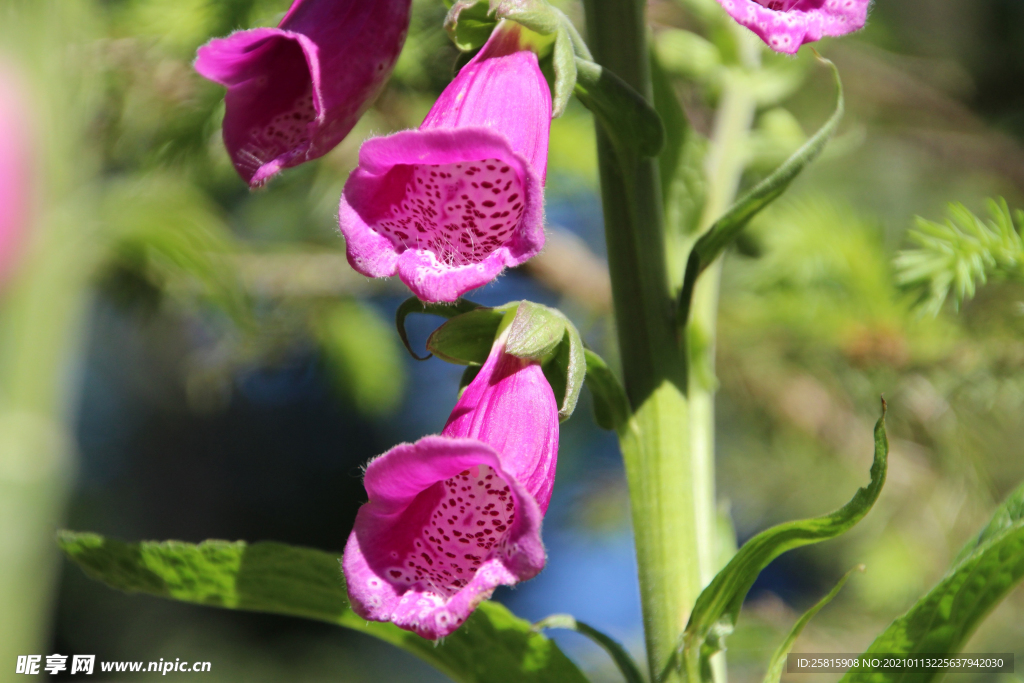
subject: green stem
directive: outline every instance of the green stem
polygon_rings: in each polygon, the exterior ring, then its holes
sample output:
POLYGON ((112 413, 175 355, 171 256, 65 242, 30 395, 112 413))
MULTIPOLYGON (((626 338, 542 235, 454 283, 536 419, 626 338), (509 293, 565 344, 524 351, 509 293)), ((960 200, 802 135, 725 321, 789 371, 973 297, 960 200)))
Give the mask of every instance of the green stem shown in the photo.
MULTIPOLYGON (((698 536, 705 546, 700 553, 702 586, 707 584, 719 569, 715 564, 714 538, 715 532, 715 477, 714 473, 715 431, 714 397, 717 386, 715 375, 715 350, 717 331, 717 317, 722 261, 718 260, 702 274, 695 287, 687 329, 690 373, 688 391, 690 402, 690 433, 692 457, 695 465, 694 478, 698 536)), ((707 159, 707 196, 701 223, 701 234, 709 228, 729 207, 735 199, 747 159, 747 140, 757 107, 744 72, 733 72, 726 80, 717 112, 712 140, 707 159)), ((739 35, 738 40, 743 41, 747 38, 739 35)))
MULTIPOLYGON (((676 336, 672 294, 666 264, 659 172, 656 159, 619 159, 603 130, 597 130, 600 173, 614 305, 625 385, 633 415, 620 435, 630 492, 649 668, 654 681, 670 658, 701 586, 700 547, 696 523, 693 471, 689 450, 686 358, 676 336)), ((585 0, 589 43, 598 61, 651 101, 651 86, 643 2, 639 0, 585 0)))

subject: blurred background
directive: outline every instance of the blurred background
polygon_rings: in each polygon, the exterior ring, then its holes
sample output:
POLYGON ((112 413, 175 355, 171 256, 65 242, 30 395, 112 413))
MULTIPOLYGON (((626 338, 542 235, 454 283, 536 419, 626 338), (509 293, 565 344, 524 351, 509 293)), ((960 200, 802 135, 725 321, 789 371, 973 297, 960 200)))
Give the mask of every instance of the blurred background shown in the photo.
MULTIPOLYGON (((323 159, 289 171, 254 193, 236 175, 220 140, 223 89, 200 78, 189 66, 199 44, 238 28, 277 24, 288 0, 0 0, 0 126, 16 133, 15 170, 0 168, 0 203, 24 203, 0 231, 0 681, 11 679, 16 654, 95 654, 100 660, 211 660, 203 681, 442 681, 447 679, 405 654, 362 635, 296 619, 201 608, 112 592, 56 557, 54 529, 90 530, 128 540, 213 538, 280 541, 340 552, 364 493, 359 465, 397 443, 440 430, 454 402, 461 369, 435 359, 417 363, 401 348, 391 319, 407 292, 396 282, 370 282, 349 269, 335 219, 338 197, 363 138, 417 125, 451 76, 456 55, 441 27, 445 9, 440 0, 416 0, 408 43, 387 90, 344 143, 323 159)), ((725 261, 718 362, 718 484, 723 521, 741 542, 774 522, 831 511, 866 481, 879 393, 888 398, 892 455, 888 485, 871 515, 846 537, 781 557, 759 578, 728 647, 733 681, 759 681, 766 661, 794 620, 856 563, 868 566, 807 629, 796 652, 857 652, 936 581, 1000 499, 1024 477, 1024 283, 996 278, 957 310, 951 301, 935 317, 921 313, 915 292, 898 287, 892 263, 917 215, 940 221, 950 200, 984 214, 986 197, 1004 196, 1012 208, 1024 208, 1024 8, 1020 0, 877 0, 865 32, 818 48, 838 64, 846 85, 848 113, 837 140, 725 261)), ((615 438, 594 426, 587 398, 563 427, 557 485, 544 530, 550 563, 539 578, 495 596, 528 620, 566 611, 640 650, 642 635, 625 484, 615 438)), ((550 244, 543 256, 471 295, 485 305, 527 298, 563 308, 599 352, 614 360, 591 117, 575 103, 552 127, 547 196, 550 244)), ((794 59, 769 56, 746 182, 754 182, 792 152, 828 116, 833 98, 828 75, 806 54, 794 59)), ((656 0, 650 6, 655 46, 697 131, 709 134, 720 72, 714 20, 700 19, 707 2, 656 0)), ((1018 589, 995 611, 966 651, 1024 653, 1024 591, 1018 589)), ((619 680, 602 653, 573 634, 556 637, 596 682, 619 680)), ((439 321, 420 316, 408 324, 416 348, 439 321)), ((583 26, 578 4, 560 5, 583 26)))

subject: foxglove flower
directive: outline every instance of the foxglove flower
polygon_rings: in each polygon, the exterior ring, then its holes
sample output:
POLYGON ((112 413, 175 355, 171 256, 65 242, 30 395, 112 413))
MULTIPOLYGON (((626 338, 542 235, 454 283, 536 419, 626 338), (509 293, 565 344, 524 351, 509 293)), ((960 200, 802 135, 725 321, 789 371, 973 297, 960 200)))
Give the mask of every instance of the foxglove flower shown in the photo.
POLYGON ((729 15, 738 22, 752 31, 774 50, 782 53, 795 54, 803 44, 820 40, 823 36, 840 36, 859 30, 865 25, 870 0, 718 0, 729 15))
POLYGON ((203 76, 228 88, 222 137, 238 173, 252 186, 258 186, 280 171, 326 154, 346 136, 383 87, 399 56, 407 33, 411 0, 295 0, 277 28, 259 28, 237 32, 225 38, 214 39, 198 50, 195 68, 203 76))
POLYGON ((0 286, 9 279, 17 263, 19 254, 24 244, 30 219, 31 201, 32 156, 29 142, 30 134, 29 117, 25 107, 24 93, 15 74, 0 62, 0 286))
POLYGON ((551 94, 534 52, 522 46, 519 27, 503 21, 477 55, 461 71, 440 96, 419 129, 367 141, 360 150, 359 165, 350 176, 341 199, 339 215, 340 228, 347 241, 347 257, 354 270, 371 277, 398 276, 423 301, 453 301, 467 291, 491 281, 505 268, 517 265, 537 254, 543 246, 543 195, 551 114, 551 94))
POLYGON ((364 483, 370 500, 360 510, 345 549, 343 565, 353 609, 367 620, 388 621, 432 640, 451 634, 498 585, 510 585, 534 577, 544 566, 546 557, 540 534, 542 519, 550 500, 557 456, 558 416, 555 397, 538 364, 506 354, 501 339, 479 373, 460 398, 442 434, 397 446, 367 466, 364 483))

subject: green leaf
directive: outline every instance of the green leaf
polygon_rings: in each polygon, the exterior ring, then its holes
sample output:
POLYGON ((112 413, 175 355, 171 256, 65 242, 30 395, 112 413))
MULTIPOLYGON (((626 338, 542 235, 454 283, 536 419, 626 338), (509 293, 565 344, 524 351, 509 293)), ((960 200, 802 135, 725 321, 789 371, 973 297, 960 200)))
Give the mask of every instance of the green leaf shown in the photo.
POLYGON ((555 628, 571 630, 585 636, 603 648, 612 658, 616 665, 622 673, 627 683, 645 683, 644 679, 637 664, 625 648, 611 637, 585 623, 578 621, 569 614, 554 614, 534 624, 534 628, 538 631, 547 628, 555 628))
POLYGON ((459 396, 461 397, 462 392, 476 377, 482 368, 482 365, 467 365, 460 378, 459 387, 459 396))
POLYGON ((433 315, 449 319, 464 313, 480 308, 480 305, 464 299, 460 299, 453 303, 425 303, 415 297, 410 297, 399 306, 396 312, 396 325, 401 341, 411 356, 417 360, 424 361, 430 358, 430 354, 424 357, 418 356, 411 347, 405 327, 405 319, 411 314, 416 313, 433 315))
POLYGON ((577 80, 575 92, 580 101, 590 110, 611 139, 621 162, 626 164, 637 155, 641 157, 656 157, 664 145, 665 132, 659 115, 643 97, 616 75, 601 66, 586 59, 577 58, 577 80))
POLYGON ((591 350, 585 349, 586 375, 586 384, 594 399, 595 422, 603 429, 618 431, 624 427, 630 418, 630 408, 627 396, 622 385, 603 359, 591 350))
POLYGON ((502 309, 488 308, 479 308, 454 317, 439 327, 429 337, 426 345, 429 352, 447 362, 463 365, 482 365, 486 360, 493 346, 503 319, 507 313, 503 306, 502 309))
POLYGON ((738 236, 752 218, 782 195, 794 179, 813 161, 820 155, 839 126, 845 109, 842 83, 838 70, 830 60, 821 59, 833 72, 837 90, 836 110, 820 130, 776 170, 742 197, 697 240, 689 256, 679 301, 678 325, 684 326, 688 319, 691 300, 697 278, 738 236))
POLYGON ((317 550, 267 542, 251 544, 212 540, 196 545, 177 541, 126 543, 93 534, 61 531, 56 539, 62 550, 92 578, 128 593, 142 593, 204 605, 296 616, 328 622, 366 633, 395 645, 423 659, 460 683, 585 683, 585 677, 552 641, 534 631, 529 623, 518 618, 498 603, 483 602, 461 628, 441 642, 430 641, 388 623, 368 622, 351 611, 338 556, 317 550))
POLYGON ((883 412, 874 429, 875 450, 870 483, 859 490, 846 505, 829 515, 781 524, 760 533, 744 544, 726 566, 699 595, 681 640, 681 662, 670 662, 670 666, 681 663, 695 681, 700 678, 700 672, 711 655, 723 648, 723 640, 733 629, 744 599, 757 577, 773 560, 786 551, 831 539, 850 529, 864 517, 876 501, 885 481, 887 467, 888 445, 885 429, 886 403, 882 400, 883 412))
MULTIPOLYGON (((886 653, 899 654, 953 654, 958 652, 982 620, 1024 577, 1024 486, 1020 486, 1000 507, 984 530, 965 547, 958 561, 951 570, 934 588, 887 628, 871 645, 864 654, 886 653)), ((917 672, 903 671, 848 672, 840 683, 929 683, 944 672, 939 670, 917 672)))
POLYGON ((772 655, 763 683, 779 683, 786 664, 787 657, 795 642, 811 619, 823 608, 832 601, 844 586, 854 572, 863 572, 865 569, 864 565, 859 565, 845 574, 831 591, 810 609, 796 622, 783 642, 772 655))

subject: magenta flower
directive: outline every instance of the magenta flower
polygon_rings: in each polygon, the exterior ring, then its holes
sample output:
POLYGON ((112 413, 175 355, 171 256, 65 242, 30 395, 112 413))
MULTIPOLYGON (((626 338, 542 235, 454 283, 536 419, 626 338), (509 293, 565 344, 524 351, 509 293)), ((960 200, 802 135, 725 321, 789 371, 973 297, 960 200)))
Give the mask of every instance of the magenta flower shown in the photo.
POLYGON ((551 93, 533 52, 521 46, 518 26, 502 23, 479 53, 465 66, 438 99, 419 129, 367 141, 361 148, 358 168, 352 172, 342 195, 339 214, 340 229, 346 239, 348 259, 354 269, 370 277, 388 277, 397 274, 416 296, 425 301, 453 301, 465 292, 493 280, 505 268, 517 265, 537 254, 543 246, 543 195, 551 114, 551 93))
POLYGON ((870 0, 718 0, 729 15, 738 22, 752 31, 774 50, 782 53, 795 54, 803 44, 820 40, 823 36, 840 36, 859 30, 865 25, 870 0))
POLYGON ((27 236, 31 210, 32 152, 30 146, 31 129, 23 91, 19 78, 0 62, 0 285, 4 284, 11 276, 27 236))
POLYGON ((543 569, 546 557, 540 534, 542 519, 550 500, 557 458, 558 416, 554 395, 537 363, 505 354, 503 340, 498 342, 479 374, 465 390, 440 436, 427 436, 415 443, 399 445, 369 463, 364 482, 370 500, 359 511, 344 553, 343 567, 354 611, 366 619, 392 623, 434 640, 454 632, 498 585, 511 585, 533 577, 543 569))
POLYGON ((259 28, 237 32, 225 38, 214 39, 198 50, 195 68, 203 76, 228 88, 223 133, 226 146, 239 174, 252 186, 258 186, 280 171, 326 154, 345 137, 378 94, 395 65, 407 34, 411 0, 295 0, 277 28, 259 28))

